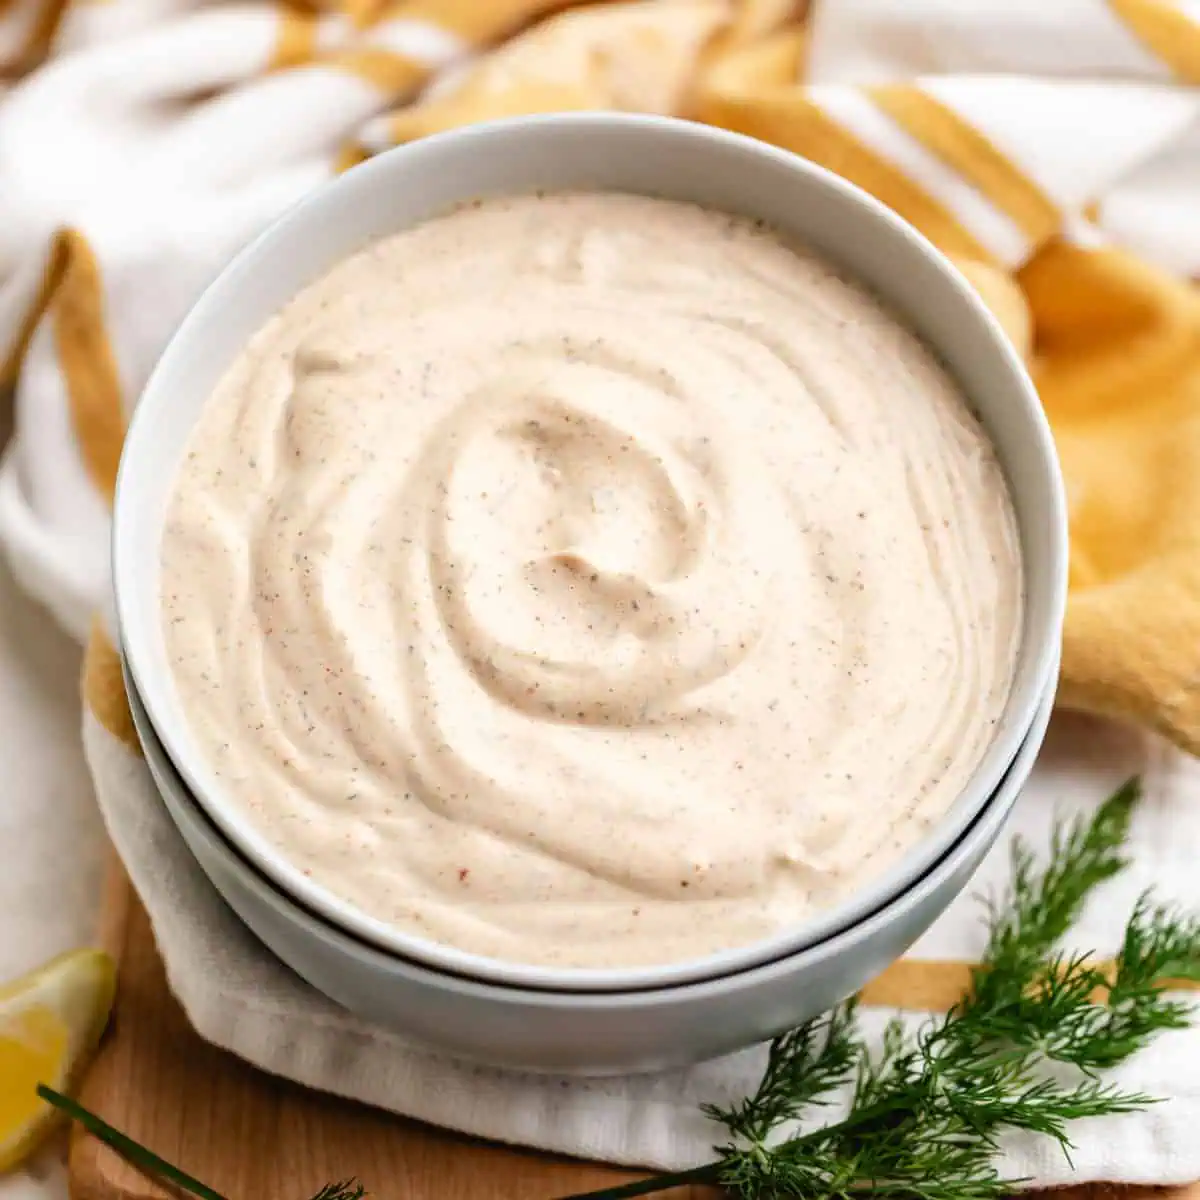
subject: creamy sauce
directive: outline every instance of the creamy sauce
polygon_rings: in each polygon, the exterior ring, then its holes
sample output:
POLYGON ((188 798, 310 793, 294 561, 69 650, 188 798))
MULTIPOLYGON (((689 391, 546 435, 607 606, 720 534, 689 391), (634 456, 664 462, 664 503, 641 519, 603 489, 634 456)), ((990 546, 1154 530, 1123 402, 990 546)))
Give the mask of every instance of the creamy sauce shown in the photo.
POLYGON ((799 924, 880 874, 950 806, 985 751, 1010 688, 1021 619, 1021 569, 1009 496, 987 440, 934 356, 860 287, 756 224, 683 204, 610 194, 563 194, 481 202, 371 246, 307 288, 253 338, 204 409, 175 484, 162 546, 162 619, 178 692, 197 740, 231 799, 292 865, 363 911, 406 932, 496 958, 583 968, 661 963, 737 946, 799 924))

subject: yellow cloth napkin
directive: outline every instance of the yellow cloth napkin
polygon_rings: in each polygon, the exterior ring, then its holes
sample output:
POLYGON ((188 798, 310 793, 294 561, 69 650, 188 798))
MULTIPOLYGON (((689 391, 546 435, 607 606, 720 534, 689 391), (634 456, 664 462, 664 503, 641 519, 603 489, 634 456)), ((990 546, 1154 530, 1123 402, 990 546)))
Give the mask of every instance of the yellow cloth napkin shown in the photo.
POLYGON ((442 129, 489 117, 568 108, 611 108, 681 114, 760 137, 827 165, 880 197, 958 261, 1027 355, 1056 434, 1068 485, 1073 549, 1061 703, 1150 726, 1193 752, 1200 747, 1200 298, 1188 278, 1200 273, 1200 122, 1198 6, 1185 0, 973 0, 819 0, 809 15, 789 0, 626 0, 574 5, 544 0, 358 0, 303 10, 265 4, 193 8, 183 0, 0 0, 0 71, 17 81, 0 108, 0 358, 18 389, 18 443, 0 474, 0 537, 20 575, 81 637, 106 592, 106 512, 126 413, 165 339, 201 285, 248 236, 304 191, 371 152, 442 129))

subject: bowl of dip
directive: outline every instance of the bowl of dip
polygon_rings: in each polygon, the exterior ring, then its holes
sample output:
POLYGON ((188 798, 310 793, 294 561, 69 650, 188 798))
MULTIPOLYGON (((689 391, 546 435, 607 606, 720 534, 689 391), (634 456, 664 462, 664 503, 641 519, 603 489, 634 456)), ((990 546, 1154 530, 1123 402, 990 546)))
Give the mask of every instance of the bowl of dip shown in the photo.
MULTIPOLYGON (((910 947, 962 889, 999 836, 1040 746, 1053 705, 1053 694, 1045 695, 1027 739, 989 804, 948 853, 901 895, 855 926, 787 957, 716 979, 625 993, 518 989, 435 971, 375 947, 302 907, 239 854, 189 793, 162 746, 127 675, 132 715, 151 771, 170 816, 199 865, 235 913, 271 952, 311 985, 362 1019, 401 1031, 408 1039, 434 1052, 492 1067, 568 1075, 612 1075, 664 1070, 706 1060, 774 1036, 831 1008, 867 983, 910 947)), ((288 1072, 286 1062, 255 1060, 267 1070, 288 1072)))
POLYGON ((1055 680, 1066 582, 1065 503, 1050 431, 1022 363, 972 287, 912 228, 852 185, 792 154, 705 126, 622 114, 573 114, 502 121, 433 137, 370 160, 311 196, 245 249, 198 300, 150 377, 127 434, 114 507, 115 612, 130 676, 164 749, 205 818, 260 876, 328 927, 422 971, 527 991, 627 994, 725 978, 829 942, 903 897, 981 818, 1020 759, 1055 680))

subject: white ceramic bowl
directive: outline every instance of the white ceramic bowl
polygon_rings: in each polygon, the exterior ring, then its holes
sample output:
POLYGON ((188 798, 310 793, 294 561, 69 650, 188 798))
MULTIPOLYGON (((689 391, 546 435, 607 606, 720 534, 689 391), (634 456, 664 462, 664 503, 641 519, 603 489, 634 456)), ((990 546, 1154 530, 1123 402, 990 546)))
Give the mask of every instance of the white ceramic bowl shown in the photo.
POLYGON ((505 120, 433 137, 372 159, 300 203, 239 255, 200 299, 175 335, 146 386, 126 437, 114 508, 114 580, 118 626, 130 672, 156 730, 192 796, 242 857, 326 924, 411 962, 502 985, 565 991, 633 991, 727 976, 825 942, 906 891, 953 847, 979 816, 1029 734, 1042 699, 1053 686, 1065 599, 1066 527, 1062 483, 1048 426, 1028 376, 998 324, 963 277, 911 227, 853 185, 790 153, 708 127, 661 118, 592 113, 505 120), (1025 626, 1012 692, 990 748, 956 803, 923 841, 861 893, 795 930, 700 959, 626 970, 553 969, 493 960, 404 934, 307 879, 258 832, 227 797, 192 737, 170 671, 159 616, 159 542, 172 478, 198 414, 227 366, 262 323, 309 282, 359 247, 471 198, 538 189, 613 189, 665 196, 759 218, 815 248, 870 286, 943 358, 990 435, 1013 494, 1026 577, 1025 626))
POLYGON ((940 861, 891 902, 845 931, 783 958, 715 979, 624 993, 519 989, 446 974, 379 949, 305 909, 240 856, 189 792, 160 742, 127 673, 132 713, 148 764, 167 809, 199 865, 235 913, 276 956, 317 989, 360 1017, 403 1031, 413 1041, 451 1056, 493 1066, 572 1075, 625 1074, 665 1069, 714 1057, 765 1039, 816 1016, 851 995, 907 950, 961 891, 1001 831, 1041 745, 1052 708, 1053 692, 1045 694, 1024 743, 986 808, 940 861))

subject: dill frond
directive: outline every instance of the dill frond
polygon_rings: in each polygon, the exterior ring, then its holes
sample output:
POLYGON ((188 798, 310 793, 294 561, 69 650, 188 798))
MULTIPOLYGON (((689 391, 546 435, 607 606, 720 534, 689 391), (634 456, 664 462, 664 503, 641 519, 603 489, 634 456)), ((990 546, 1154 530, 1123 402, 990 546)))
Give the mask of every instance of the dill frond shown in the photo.
POLYGON ((588 1194, 591 1200, 649 1195, 688 1180, 714 1181, 736 1200, 856 1200, 865 1194, 893 1200, 1000 1200, 1022 1181, 1003 1178, 996 1167, 999 1137, 1017 1129, 1051 1138, 1069 1155, 1072 1122, 1141 1110, 1155 1099, 1100 1080, 1095 1073, 1125 1060, 1161 1031, 1188 1024, 1191 1006, 1164 994, 1169 979, 1200 979, 1200 920, 1143 898, 1131 916, 1114 970, 1107 972, 1090 955, 1062 953, 1057 947, 1095 889, 1123 869, 1122 849, 1140 789, 1135 779, 1121 788, 1092 816, 1061 824, 1053 835, 1047 866, 1039 870, 1027 844, 1014 842, 1008 891, 985 904, 990 936, 966 996, 911 1035, 899 1019, 889 1023, 878 1049, 868 1047, 855 1025, 853 1003, 775 1040, 756 1092, 736 1105, 705 1110, 730 1136, 708 1166, 588 1194), (780 1130, 841 1094, 849 1084, 849 1106, 843 1118, 797 1136, 778 1138, 780 1130))

